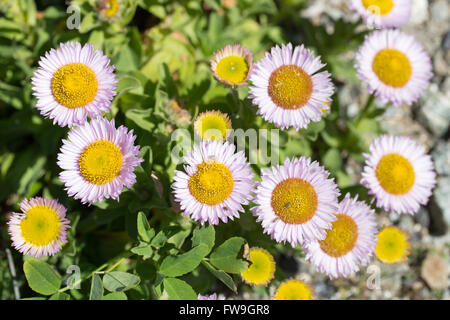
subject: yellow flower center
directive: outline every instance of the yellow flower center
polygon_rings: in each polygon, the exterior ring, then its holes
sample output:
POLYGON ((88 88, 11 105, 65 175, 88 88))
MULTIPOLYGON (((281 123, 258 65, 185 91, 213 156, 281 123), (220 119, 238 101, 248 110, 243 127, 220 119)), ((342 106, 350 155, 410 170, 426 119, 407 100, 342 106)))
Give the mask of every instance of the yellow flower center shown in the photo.
POLYGON ((273 191, 271 201, 272 208, 277 216, 286 223, 291 224, 302 224, 310 220, 315 214, 317 208, 318 202, 317 196, 314 187, 308 182, 298 178, 288 178, 277 185, 273 191))
POLYGON ((84 178, 87 181, 94 184, 99 185, 105 184, 111 181, 119 175, 123 160, 121 152, 117 145, 110 141, 106 140, 99 140, 101 141, 96 141, 87 146, 83 151, 78 161, 81 174, 84 178))
POLYGON ((58 239, 61 223, 58 214, 54 209, 44 206, 37 206, 30 209, 26 212, 25 217, 20 224, 21 234, 25 242, 37 246, 46 246, 58 239))
POLYGON ((51 87, 52 93, 57 102, 68 108, 77 108, 82 107, 94 100, 98 90, 98 82, 94 71, 86 65, 79 63, 73 63, 62 66, 54 74, 51 83, 51 87))
POLYGON ((306 284, 302 281, 298 280, 287 280, 280 285, 275 295, 275 300, 312 300, 314 294, 311 288, 306 284))
POLYGON ((380 80, 387 85, 397 88, 405 86, 408 82, 411 77, 412 73, 412 68, 411 63, 409 59, 405 54, 398 50, 394 49, 384 49, 379 51, 375 57, 373 63, 372 68, 374 72, 380 80))
POLYGON ((226 140, 228 132, 226 131, 231 129, 231 125, 230 121, 226 115, 219 112, 208 112, 199 116, 196 121, 194 125, 196 132, 202 139, 209 140, 226 140))
POLYGON ((271 254, 267 251, 260 248, 250 249, 249 256, 250 260, 252 263, 249 268, 245 271, 241 273, 241 275, 245 282, 258 286, 259 285, 267 285, 273 277, 275 270, 275 262, 271 254))
POLYGON ((376 169, 376 176, 380 184, 385 191, 391 194, 399 195, 407 193, 411 189, 414 184, 415 178, 414 168, 408 160, 399 154, 391 153, 393 154, 388 154, 382 157, 379 162, 376 169))
POLYGON ((357 226, 355 222, 352 218, 347 215, 343 214, 336 214, 337 219, 332 224, 332 229, 327 230, 327 234, 325 239, 319 242, 322 250, 329 255, 333 257, 339 257, 344 255, 351 251, 354 247, 357 241, 358 237, 358 231, 357 226))
POLYGON ((244 82, 248 75, 249 67, 247 62, 244 57, 238 56, 227 56, 219 61, 216 67, 216 72, 218 76, 222 79, 226 80, 232 84, 240 84, 244 82))
POLYGON ((119 1, 115 0, 107 0, 105 7, 106 5, 105 15, 108 17, 110 17, 115 16, 119 9, 119 1))
POLYGON ((376 14, 385 15, 389 13, 392 9, 394 7, 394 3, 393 0, 362 0, 362 2, 365 8, 376 14))
POLYGON ((394 226, 390 226, 392 227, 387 227, 380 231, 378 235, 377 245, 375 251, 377 258, 383 262, 389 264, 399 263, 405 261, 409 253, 410 244, 409 241, 409 236, 406 232, 399 228, 394 226))
POLYGON ((198 201, 203 204, 214 205, 221 203, 229 197, 233 189, 234 183, 232 175, 229 169, 223 164, 213 161, 205 161, 197 166, 197 172, 191 176, 188 182, 188 186, 191 194, 198 201))
POLYGON ((274 103, 281 108, 291 110, 299 109, 307 104, 313 92, 313 83, 311 77, 301 68, 295 65, 284 65, 273 71, 269 79, 268 93, 274 103))

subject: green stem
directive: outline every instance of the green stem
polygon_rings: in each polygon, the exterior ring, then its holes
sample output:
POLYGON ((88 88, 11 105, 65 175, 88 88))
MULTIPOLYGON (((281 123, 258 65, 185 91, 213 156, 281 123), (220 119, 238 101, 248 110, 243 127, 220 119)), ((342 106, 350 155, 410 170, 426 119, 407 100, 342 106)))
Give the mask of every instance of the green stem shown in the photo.
POLYGON ((241 101, 239 98, 238 88, 236 87, 232 87, 232 91, 234 99, 236 100, 236 103, 238 107, 236 119, 242 118, 243 116, 243 106, 241 101))
POLYGON ((360 112, 355 119, 355 125, 358 125, 360 122, 366 115, 370 109, 371 105, 373 104, 374 98, 375 98, 373 94, 370 94, 363 108, 360 112))

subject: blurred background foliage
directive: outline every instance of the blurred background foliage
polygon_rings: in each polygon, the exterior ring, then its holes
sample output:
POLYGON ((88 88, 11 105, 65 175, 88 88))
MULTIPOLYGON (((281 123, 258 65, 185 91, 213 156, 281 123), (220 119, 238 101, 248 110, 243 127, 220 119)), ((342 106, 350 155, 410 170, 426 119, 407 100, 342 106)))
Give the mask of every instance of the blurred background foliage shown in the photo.
MULTIPOLYGON (((125 292, 128 298, 144 299, 160 297, 162 280, 157 272, 161 257, 191 248, 191 235, 197 225, 182 216, 173 201, 170 185, 176 165, 169 154, 177 142, 171 138, 175 128, 186 128, 192 132, 192 123, 197 114, 206 110, 218 109, 229 114, 234 128, 275 129, 258 115, 248 98, 248 87, 239 88, 240 103, 229 89, 222 86, 214 79, 209 67, 209 60, 216 51, 228 44, 239 43, 252 51, 257 62, 272 45, 291 42, 295 45, 304 44, 322 56, 337 88, 330 111, 319 123, 311 123, 307 130, 280 131, 280 162, 289 157, 305 155, 317 160, 327 168, 336 179, 343 194, 350 192, 367 200, 365 190, 354 183, 344 168, 348 161, 363 163, 362 153, 367 151, 368 142, 382 131, 375 117, 385 110, 374 106, 370 99, 357 118, 349 118, 339 103, 340 88, 344 82, 357 82, 351 53, 360 45, 367 31, 358 23, 334 21, 334 30, 329 30, 300 16, 300 12, 307 4, 308 0, 204 0, 120 0, 119 12, 110 18, 101 15, 100 2, 92 0, 78 0, 67 3, 57 0, 0 0, 0 207, 0 224, 2 240, 0 254, 0 299, 14 299, 11 279, 4 250, 10 243, 5 224, 9 212, 19 210, 18 204, 22 199, 37 196, 56 198, 67 208, 71 226, 68 236, 69 241, 56 256, 43 260, 54 266, 65 280, 68 276, 66 269, 72 265, 79 265, 82 277, 87 277, 100 266, 123 260, 115 269, 139 275, 141 282, 125 292), (68 197, 58 177, 60 170, 56 163, 57 154, 68 129, 53 125, 51 120, 44 119, 34 107, 36 102, 31 93, 31 79, 40 57, 47 51, 69 40, 92 43, 110 58, 120 81, 109 118, 114 117, 117 125, 123 124, 135 131, 145 162, 136 169, 137 182, 131 190, 124 190, 119 202, 111 201, 86 206, 68 197), (143 212, 154 230, 163 231, 170 246, 157 246, 151 260, 144 254, 130 254, 130 249, 136 246, 139 239, 138 212, 143 212), (80 29, 69 30, 67 24, 74 16, 68 4, 80 8, 80 29), (242 114, 238 113, 239 103, 243 104, 242 114)), ((247 208, 241 219, 215 227, 215 244, 218 245, 233 236, 243 237, 251 247, 259 246, 268 249, 276 258, 286 250, 301 254, 300 248, 293 249, 270 240, 247 208)), ((233 294, 204 263, 181 278, 198 293, 209 292, 212 287, 228 296, 233 294)), ((12 249, 18 275, 17 281, 23 297, 37 296, 27 285, 22 269, 23 257, 12 249)), ((69 290, 73 299, 89 299, 91 280, 83 281, 80 290, 69 290)), ((265 296, 269 294, 266 288, 252 288, 242 283, 237 275, 233 275, 239 292, 254 290, 265 296)), ((277 268, 275 281, 284 280, 283 269, 277 268)), ((267 164, 252 165, 256 173, 267 164)), ((141 250, 151 250, 143 244, 141 250)))

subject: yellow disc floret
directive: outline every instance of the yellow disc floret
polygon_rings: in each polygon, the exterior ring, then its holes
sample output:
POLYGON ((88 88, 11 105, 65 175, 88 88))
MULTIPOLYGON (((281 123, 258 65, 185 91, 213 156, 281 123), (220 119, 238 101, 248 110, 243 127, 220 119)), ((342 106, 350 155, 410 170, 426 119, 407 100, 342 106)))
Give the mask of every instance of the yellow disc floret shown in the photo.
POLYGON ((391 194, 399 195, 407 193, 412 187, 414 185, 415 177, 414 169, 409 160, 399 154, 393 153, 392 154, 388 154, 382 157, 379 162, 376 169, 376 176, 382 188, 387 192, 391 194))
POLYGON ((345 214, 336 214, 336 219, 332 224, 332 228, 327 231, 326 238, 319 242, 322 250, 329 255, 335 257, 339 257, 344 255, 351 251, 354 247, 357 241, 358 237, 358 231, 357 226, 354 220, 349 216, 345 214))
POLYGON ((85 106, 89 103, 94 100, 98 90, 98 82, 94 71, 89 67, 80 63, 71 63, 63 66, 56 71, 52 77, 51 86, 52 93, 57 102, 66 107, 71 109, 85 106))
POLYGON ((362 3, 366 9, 371 11, 372 13, 376 14, 385 15, 392 11, 393 6, 394 8, 394 4, 393 0, 362 0, 362 3))
POLYGON ((203 204, 214 205, 221 203, 228 198, 233 190, 234 183, 232 175, 228 167, 215 161, 205 161, 198 165, 197 166, 197 172, 191 176, 188 182, 188 187, 193 197, 199 202, 203 204))
POLYGON ((215 70, 218 77, 231 83, 232 85, 241 84, 244 82, 247 77, 249 69, 248 63, 244 57, 240 56, 228 56, 221 59, 218 63, 215 70))
POLYGON ((410 246, 409 237, 408 233, 400 228, 393 226, 385 227, 385 228, 379 232, 377 241, 377 245, 375 251, 377 258, 384 263, 389 264, 395 264, 405 262, 409 254, 410 246))
POLYGON ((45 246, 50 244, 54 241, 57 240, 60 232, 60 227, 61 223, 57 212, 52 208, 44 206, 38 206, 30 208, 26 213, 25 217, 20 224, 21 234, 25 243, 31 244, 37 246, 45 246))
POLYGON ((291 279, 284 282, 280 285, 274 297, 275 300, 314 300, 314 292, 312 288, 308 285, 300 280, 291 279))
POLYGON ((251 248, 249 254, 249 258, 252 264, 250 266, 247 270, 242 272, 241 275, 244 281, 249 284, 257 286, 262 285, 266 285, 273 279, 275 270, 275 262, 271 254, 267 251, 263 249, 259 248, 251 248))
POLYGON ((273 71, 269 79, 268 93, 274 103, 279 107, 290 110, 298 109, 306 105, 310 99, 313 91, 313 83, 310 75, 306 73, 303 69, 295 65, 284 65, 273 71))
POLYGON ((110 141, 106 140, 100 140, 92 143, 83 150, 78 162, 80 171, 85 180, 96 185, 101 185, 110 182, 119 175, 123 161, 121 152, 117 145, 110 141))
POLYGON ((271 203, 273 209, 276 215, 284 222, 290 224, 302 224, 310 220, 315 215, 318 203, 318 199, 315 190, 311 184, 303 179, 295 178, 289 178, 279 183, 274 189, 272 194, 271 203))
POLYGON ((102 4, 103 8, 102 12, 106 17, 110 18, 116 15, 119 10, 119 8, 120 4, 118 0, 107 0, 102 4))
POLYGON ((402 52, 398 50, 394 49, 383 49, 377 53, 373 61, 372 69, 379 79, 385 84, 396 88, 400 88, 406 85, 410 79, 412 74, 412 68, 411 63, 408 57, 402 52))
POLYGON ((231 128, 231 122, 227 114, 222 113, 218 111, 210 111, 202 113, 198 116, 194 124, 195 133, 204 140, 226 140, 230 132, 231 128))

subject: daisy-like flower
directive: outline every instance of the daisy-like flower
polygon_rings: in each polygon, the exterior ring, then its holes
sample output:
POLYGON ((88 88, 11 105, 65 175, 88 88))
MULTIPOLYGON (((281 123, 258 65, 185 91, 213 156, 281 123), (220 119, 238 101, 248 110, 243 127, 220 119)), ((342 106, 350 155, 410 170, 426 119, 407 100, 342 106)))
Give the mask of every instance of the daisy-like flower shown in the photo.
POLYGON ((265 57, 254 65, 254 69, 250 78, 253 85, 249 87, 253 104, 258 106, 258 113, 266 120, 283 129, 293 126, 296 131, 300 128, 306 128, 310 121, 316 122, 321 120, 322 114, 330 109, 331 96, 335 90, 327 71, 317 72, 326 65, 321 62, 320 57, 314 57, 313 53, 302 45, 293 48, 291 42, 287 45, 277 46, 272 48, 270 53, 267 52, 265 57))
POLYGON ((282 166, 273 167, 269 170, 262 170, 262 180, 257 187, 253 202, 258 205, 251 209, 253 213, 261 223, 265 233, 270 234, 271 238, 279 242, 288 242, 294 247, 298 244, 303 244, 310 241, 323 240, 326 235, 326 229, 331 229, 331 223, 336 219, 334 214, 338 205, 339 190, 333 180, 328 178, 329 174, 317 161, 312 162, 310 158, 300 157, 291 161, 287 158, 282 166))
POLYGON ((172 186, 175 196, 175 201, 179 202, 185 216, 190 215, 191 219, 198 221, 202 224, 208 222, 212 225, 218 224, 220 220, 226 223, 230 219, 239 218, 239 212, 244 211, 242 204, 247 205, 251 196, 254 184, 252 180, 254 176, 242 150, 235 154, 235 145, 225 142, 203 140, 199 146, 195 145, 192 151, 183 157, 186 164, 184 168, 185 172, 175 170, 174 182, 172 186))
POLYGON ((280 284, 273 298, 275 300, 313 300, 315 295, 313 288, 301 280, 289 279, 280 284))
POLYGON ((244 281, 248 284, 256 286, 262 285, 267 286, 268 283, 273 279, 275 270, 275 262, 272 255, 267 251, 261 248, 251 248, 249 252, 249 260, 251 261, 251 265, 249 267, 246 271, 241 272, 241 276, 244 281))
POLYGON ((38 258, 42 256, 52 256, 61 250, 63 244, 67 242, 66 237, 66 229, 70 228, 70 223, 66 216, 66 208, 54 200, 46 198, 36 197, 29 199, 24 199, 20 204, 21 213, 12 213, 8 225, 8 230, 11 237, 13 246, 22 253, 32 255, 38 258))
POLYGON ((376 257, 382 262, 386 264, 397 264, 405 262, 407 259, 411 248, 410 237, 408 233, 402 229, 398 227, 392 226, 383 228, 378 235, 377 244, 375 249, 376 257))
POLYGON ((411 0, 351 0, 349 4, 351 9, 357 12, 361 16, 365 23, 381 28, 400 27, 408 22, 411 14, 412 2, 411 0))
POLYGON ((211 69, 215 76, 220 82, 233 87, 246 85, 250 75, 252 73, 253 61, 252 53, 248 49, 237 44, 233 45, 228 45, 214 54, 214 59, 210 60, 211 69))
POLYGON ((331 278, 345 277, 359 270, 359 263, 363 266, 368 263, 375 250, 377 229, 374 211, 365 203, 361 201, 357 201, 357 197, 352 199, 348 193, 340 203, 336 214, 336 219, 332 224, 332 228, 327 231, 326 239, 307 243, 305 247, 306 257, 320 272, 325 273, 331 278))
POLYGON ((231 122, 227 114, 222 113, 219 111, 213 110, 215 111, 210 111, 204 112, 198 115, 194 123, 194 130, 197 136, 204 140, 219 140, 223 141, 227 139, 230 134, 232 127, 231 122))
POLYGON ((214 293, 210 295, 204 295, 198 294, 198 295, 197 299, 200 300, 217 300, 217 295, 218 294, 214 293))
POLYGON ((405 103, 410 105, 414 102, 421 96, 428 85, 432 75, 432 67, 430 58, 420 43, 416 41, 414 37, 397 30, 390 30, 384 30, 376 31, 366 36, 365 41, 356 54, 356 65, 358 76, 360 79, 368 83, 368 90, 385 103, 390 101, 397 106, 405 103))
POLYGON ((434 167, 430 156, 425 154, 425 149, 410 138, 402 136, 383 135, 371 142, 370 149, 370 154, 363 154, 366 159, 366 164, 363 170, 361 183, 369 189, 369 193, 375 195, 377 207, 382 208, 387 211, 393 211, 397 213, 405 213, 414 214, 419 210, 420 206, 426 204, 436 183, 436 175, 434 171, 434 167))
POLYGON ((76 199, 81 199, 82 203, 101 201, 106 198, 118 199, 124 186, 130 188, 136 181, 134 167, 139 165, 144 159, 138 158, 139 146, 133 145, 136 138, 133 134, 133 130, 129 131, 124 125, 116 129, 114 120, 109 121, 103 118, 96 118, 79 127, 73 128, 68 134, 68 139, 63 141, 63 145, 58 156, 58 164, 63 170, 60 174, 60 179, 64 184, 68 194, 76 199))
POLYGON ((120 10, 121 4, 119 0, 100 0, 98 3, 98 10, 100 14, 100 17, 107 19, 111 19, 117 16, 120 10))
POLYGON ((42 115, 51 119, 60 126, 84 125, 88 114, 91 118, 101 116, 102 111, 106 112, 110 110, 111 101, 116 94, 115 90, 117 81, 114 72, 114 66, 109 66, 110 60, 99 50, 94 50, 94 46, 86 43, 83 47, 77 42, 61 43, 59 50, 52 49, 42 57, 32 79, 33 88, 33 94, 37 99, 36 107, 42 115))

